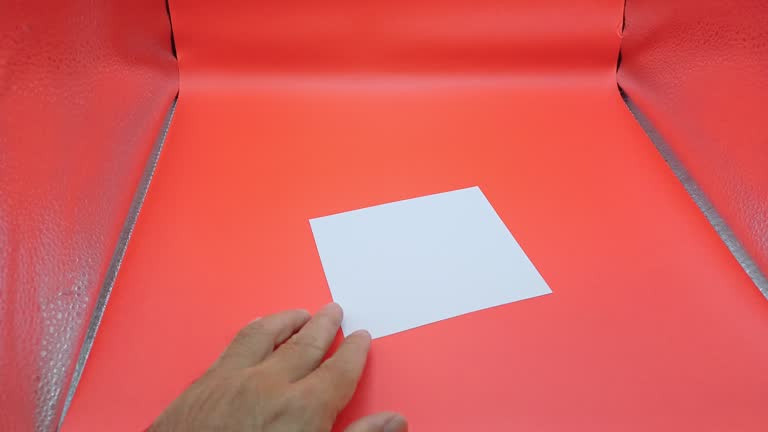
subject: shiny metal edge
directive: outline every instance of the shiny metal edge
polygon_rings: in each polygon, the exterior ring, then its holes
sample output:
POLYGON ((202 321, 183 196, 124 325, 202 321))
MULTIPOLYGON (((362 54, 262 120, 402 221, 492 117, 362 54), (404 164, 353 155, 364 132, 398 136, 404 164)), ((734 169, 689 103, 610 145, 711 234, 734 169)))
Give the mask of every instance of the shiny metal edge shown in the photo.
POLYGON ((638 122, 687 192, 705 216, 734 257, 762 294, 768 299, 768 278, 762 272, 730 228, 698 185, 664 138, 623 89, 619 88, 620 94, 629 110, 638 122))
POLYGON ((141 179, 132 201, 131 206, 123 226, 118 243, 112 258, 90 320, 86 334, 76 364, 56 430, 60 430, 71 403, 89 355, 117 276, 141 208, 146 196, 158 162, 177 105, 178 94, 170 105, 164 121, 147 162, 141 179))

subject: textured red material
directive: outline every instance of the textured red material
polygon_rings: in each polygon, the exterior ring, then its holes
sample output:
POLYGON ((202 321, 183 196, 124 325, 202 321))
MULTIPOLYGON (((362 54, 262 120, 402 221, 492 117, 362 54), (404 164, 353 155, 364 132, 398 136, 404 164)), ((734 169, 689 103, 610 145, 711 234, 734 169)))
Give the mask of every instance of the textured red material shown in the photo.
POLYGON ((182 76, 179 104, 171 131, 88 365, 63 429, 67 431, 140 430, 215 359, 237 329, 255 317, 290 307, 315 308, 331 300, 307 219, 341 211, 478 184, 551 286, 554 294, 452 319, 374 341, 369 365, 358 393, 340 423, 377 410, 397 410, 409 417, 414 431, 679 431, 765 431, 765 391, 768 385, 768 306, 624 106, 616 89, 615 70, 623 1, 275 2, 175 0, 171 5, 182 76))
POLYGON ((177 70, 171 51, 168 18, 162 1, 148 0, 121 2, 64 1, 44 3, 12 0, 3 2, 0 14, 0 431, 51 430, 56 427, 80 349, 141 175, 168 108, 177 90, 177 70))
POLYGON ((623 58, 618 77, 619 83, 659 132, 765 275, 768 275, 768 130, 765 126, 768 89, 768 3, 763 0, 741 0, 736 2, 690 0, 671 2, 659 0, 627 0, 626 26, 622 48, 623 58))

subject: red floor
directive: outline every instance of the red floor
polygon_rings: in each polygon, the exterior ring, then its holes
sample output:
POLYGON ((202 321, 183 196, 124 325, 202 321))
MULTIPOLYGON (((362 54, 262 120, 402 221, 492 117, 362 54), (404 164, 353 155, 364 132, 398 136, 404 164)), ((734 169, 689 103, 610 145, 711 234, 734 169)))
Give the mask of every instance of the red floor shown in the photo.
POLYGON ((212 362, 238 328, 255 317, 286 308, 316 308, 331 299, 307 221, 311 217, 478 184, 553 289, 553 294, 479 312, 376 340, 362 386, 341 422, 381 409, 403 411, 415 431, 764 430, 768 364, 768 305, 720 240, 626 108, 617 91, 614 72, 622 1, 594 1, 564 9, 565 1, 542 5, 485 5, 479 15, 467 15, 461 1, 437 8, 430 2, 419 8, 397 1, 382 3, 375 12, 350 4, 298 13, 283 2, 256 11, 241 4, 200 10, 192 0, 171 2, 181 69, 181 94, 169 135, 82 380, 64 424, 64 431, 139 431, 212 362))

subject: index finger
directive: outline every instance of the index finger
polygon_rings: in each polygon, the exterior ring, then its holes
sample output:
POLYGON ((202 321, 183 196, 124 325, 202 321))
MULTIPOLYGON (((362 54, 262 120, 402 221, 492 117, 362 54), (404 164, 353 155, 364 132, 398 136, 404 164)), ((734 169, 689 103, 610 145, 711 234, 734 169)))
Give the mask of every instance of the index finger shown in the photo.
POLYGON ((281 312, 255 320, 239 331, 235 338, 221 355, 214 366, 229 368, 244 368, 252 366, 262 361, 274 350, 275 346, 279 345, 289 338, 309 320, 310 314, 303 310, 291 310, 281 312))
POLYGON ((337 351, 316 370, 299 382, 299 384, 309 387, 310 394, 320 395, 324 405, 333 410, 337 413, 347 405, 352 397, 365 367, 367 357, 371 344, 371 336, 366 330, 360 330, 349 335, 340 346, 337 351))
POLYGON ((307 376, 319 366, 330 348, 338 332, 343 316, 343 312, 339 304, 331 303, 322 308, 303 326, 301 330, 285 342, 265 361, 264 365, 270 369, 275 376, 281 377, 290 382, 295 382, 307 376))

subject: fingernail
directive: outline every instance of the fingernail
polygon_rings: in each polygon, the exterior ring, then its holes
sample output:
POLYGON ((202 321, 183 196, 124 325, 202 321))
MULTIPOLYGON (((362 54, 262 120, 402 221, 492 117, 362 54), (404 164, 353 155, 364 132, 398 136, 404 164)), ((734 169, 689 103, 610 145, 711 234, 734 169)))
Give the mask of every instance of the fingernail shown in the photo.
POLYGON ((343 311, 340 305, 334 302, 332 302, 322 307, 320 311, 323 312, 329 312, 337 310, 339 311, 343 311))
POLYGON ((387 421, 384 425, 382 432, 407 432, 407 422, 401 415, 395 415, 387 421))
POLYGON ((372 337, 369 331, 368 331, 364 329, 359 329, 361 330, 357 330, 350 334, 349 335, 348 337, 351 337, 357 335, 363 335, 370 339, 372 337))

